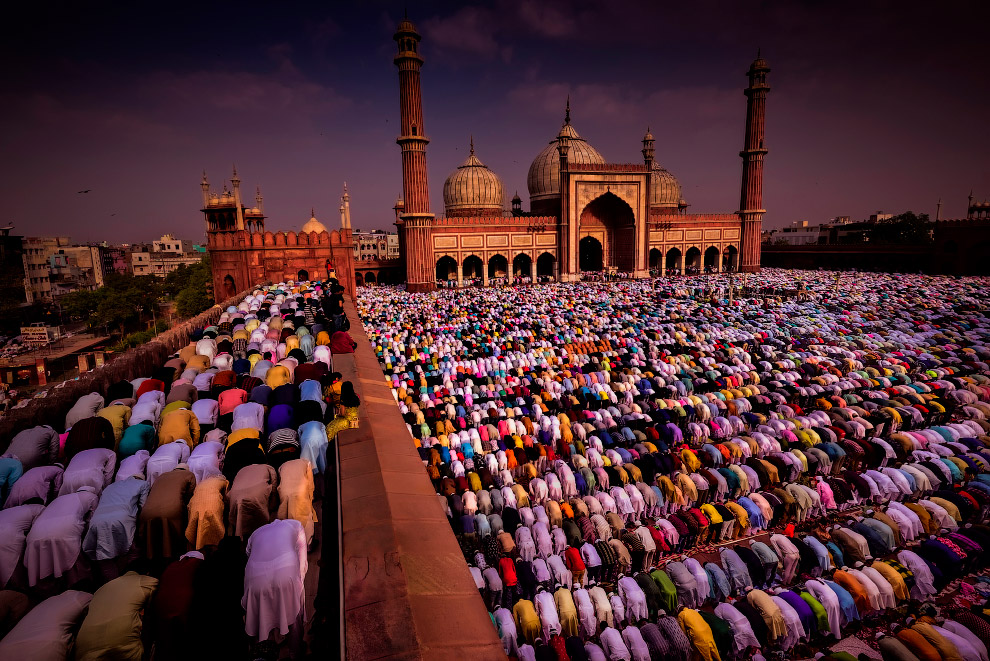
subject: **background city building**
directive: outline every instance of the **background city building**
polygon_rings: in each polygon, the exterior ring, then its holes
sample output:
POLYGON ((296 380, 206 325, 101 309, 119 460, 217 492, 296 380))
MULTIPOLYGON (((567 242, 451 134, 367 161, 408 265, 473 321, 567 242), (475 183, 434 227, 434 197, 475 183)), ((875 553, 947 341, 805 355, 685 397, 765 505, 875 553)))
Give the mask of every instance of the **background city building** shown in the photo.
POLYGON ((183 265, 190 266, 195 264, 202 260, 206 251, 205 247, 196 245, 191 241, 174 238, 171 234, 165 234, 159 239, 154 241, 143 249, 133 249, 130 254, 132 272, 136 275, 154 275, 163 278, 183 265))

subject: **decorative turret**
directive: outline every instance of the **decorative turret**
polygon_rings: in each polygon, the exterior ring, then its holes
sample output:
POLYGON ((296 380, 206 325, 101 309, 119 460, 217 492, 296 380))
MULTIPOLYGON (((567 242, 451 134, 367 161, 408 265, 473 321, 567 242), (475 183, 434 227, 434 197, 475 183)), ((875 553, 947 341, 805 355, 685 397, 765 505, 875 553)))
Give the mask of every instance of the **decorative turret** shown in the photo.
POLYGON ((648 127, 642 141, 643 145, 642 153, 644 158, 644 162, 648 170, 652 169, 655 153, 655 141, 653 136, 648 127))
POLYGON ((238 176, 236 169, 236 164, 233 167, 233 174, 231 179, 231 183, 233 187, 233 194, 236 216, 236 229, 240 230, 244 230, 244 222, 240 196, 240 185, 241 181, 238 176))

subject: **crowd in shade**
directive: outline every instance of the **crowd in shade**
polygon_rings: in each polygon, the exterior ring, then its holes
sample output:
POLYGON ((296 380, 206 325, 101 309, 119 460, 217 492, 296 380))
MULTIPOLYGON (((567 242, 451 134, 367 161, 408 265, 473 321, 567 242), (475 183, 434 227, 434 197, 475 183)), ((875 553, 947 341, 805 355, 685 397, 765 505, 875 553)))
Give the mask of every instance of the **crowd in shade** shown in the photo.
POLYGON ((469 288, 421 294, 385 287, 361 289, 358 306, 367 332, 508 657, 522 660, 630 661, 798 658, 855 659, 842 645, 859 634, 868 657, 904 661, 989 661, 990 621, 979 596, 965 606, 938 601, 948 594, 974 594, 990 547, 990 324, 987 280, 865 274, 836 279, 834 274, 764 270, 755 282, 738 275, 614 282, 559 283, 508 289, 469 288))
POLYGON ((80 397, 62 421, 39 416, 38 425, 3 441, 0 475, 0 659, 181 659, 261 659, 305 655, 306 577, 319 540, 317 514, 329 442, 355 418, 359 402, 350 383, 333 371, 333 354, 354 352, 340 285, 334 279, 324 283, 285 283, 254 291, 239 304, 223 310, 216 325, 194 330, 192 341, 149 374, 80 397))

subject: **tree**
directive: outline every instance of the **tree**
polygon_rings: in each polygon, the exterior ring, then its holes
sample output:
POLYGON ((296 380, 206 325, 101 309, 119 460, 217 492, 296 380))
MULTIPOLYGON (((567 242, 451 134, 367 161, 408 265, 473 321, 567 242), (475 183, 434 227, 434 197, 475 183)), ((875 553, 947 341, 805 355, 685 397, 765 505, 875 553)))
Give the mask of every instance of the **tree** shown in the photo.
POLYGON ((931 242, 933 225, 929 220, 928 213, 916 214, 910 210, 887 219, 878 221, 872 230, 870 243, 905 244, 918 244, 931 242))
POLYGON ((80 290, 67 294, 60 299, 60 304, 65 317, 86 320, 91 327, 95 325, 91 320, 100 303, 102 296, 99 290, 80 290))
POLYGON ((205 256, 200 262, 187 268, 183 274, 184 285, 175 298, 177 314, 182 317, 192 317, 207 309, 213 305, 213 301, 207 290, 208 284, 212 282, 212 275, 209 258, 205 256))

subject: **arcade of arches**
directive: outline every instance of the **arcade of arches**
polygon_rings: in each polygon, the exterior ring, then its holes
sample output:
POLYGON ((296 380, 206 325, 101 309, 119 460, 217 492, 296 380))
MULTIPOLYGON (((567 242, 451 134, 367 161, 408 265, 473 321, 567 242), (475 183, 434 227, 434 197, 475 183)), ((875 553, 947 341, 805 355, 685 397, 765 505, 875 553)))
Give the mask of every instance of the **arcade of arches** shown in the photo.
POLYGON ((514 255, 510 266, 507 256, 500 253, 492 254, 485 261, 477 255, 472 254, 465 257, 459 268, 455 258, 449 255, 443 255, 436 262, 436 279, 443 282, 455 281, 462 285, 476 280, 487 284, 490 279, 501 278, 529 277, 534 279, 543 276, 557 278, 557 258, 549 252, 542 252, 534 259, 529 252, 519 252, 514 255))
MULTIPOLYGON (((437 281, 457 283, 463 285, 476 281, 487 284, 490 279, 524 277, 536 279, 540 277, 559 278, 557 257, 549 251, 543 251, 535 259, 530 252, 516 252, 510 263, 507 255, 500 253, 491 254, 483 258, 474 254, 464 257, 460 265, 453 255, 441 255, 435 263, 435 276, 437 281)), ((648 254, 649 268, 655 272, 664 270, 682 272, 689 270, 716 272, 734 271, 738 269, 739 250, 735 245, 729 245, 720 251, 718 247, 710 245, 703 250, 697 246, 690 246, 685 252, 674 246, 664 251, 660 248, 651 248, 648 254)), ((609 252, 597 236, 587 235, 580 240, 578 251, 580 271, 603 271, 606 267, 609 254, 615 260, 610 266, 621 271, 632 257, 632 248, 620 246, 609 252)), ((357 284, 388 284, 384 274, 358 271, 356 275, 357 284)), ((631 230, 620 225, 612 233, 613 246, 621 242, 622 231, 631 230)))

